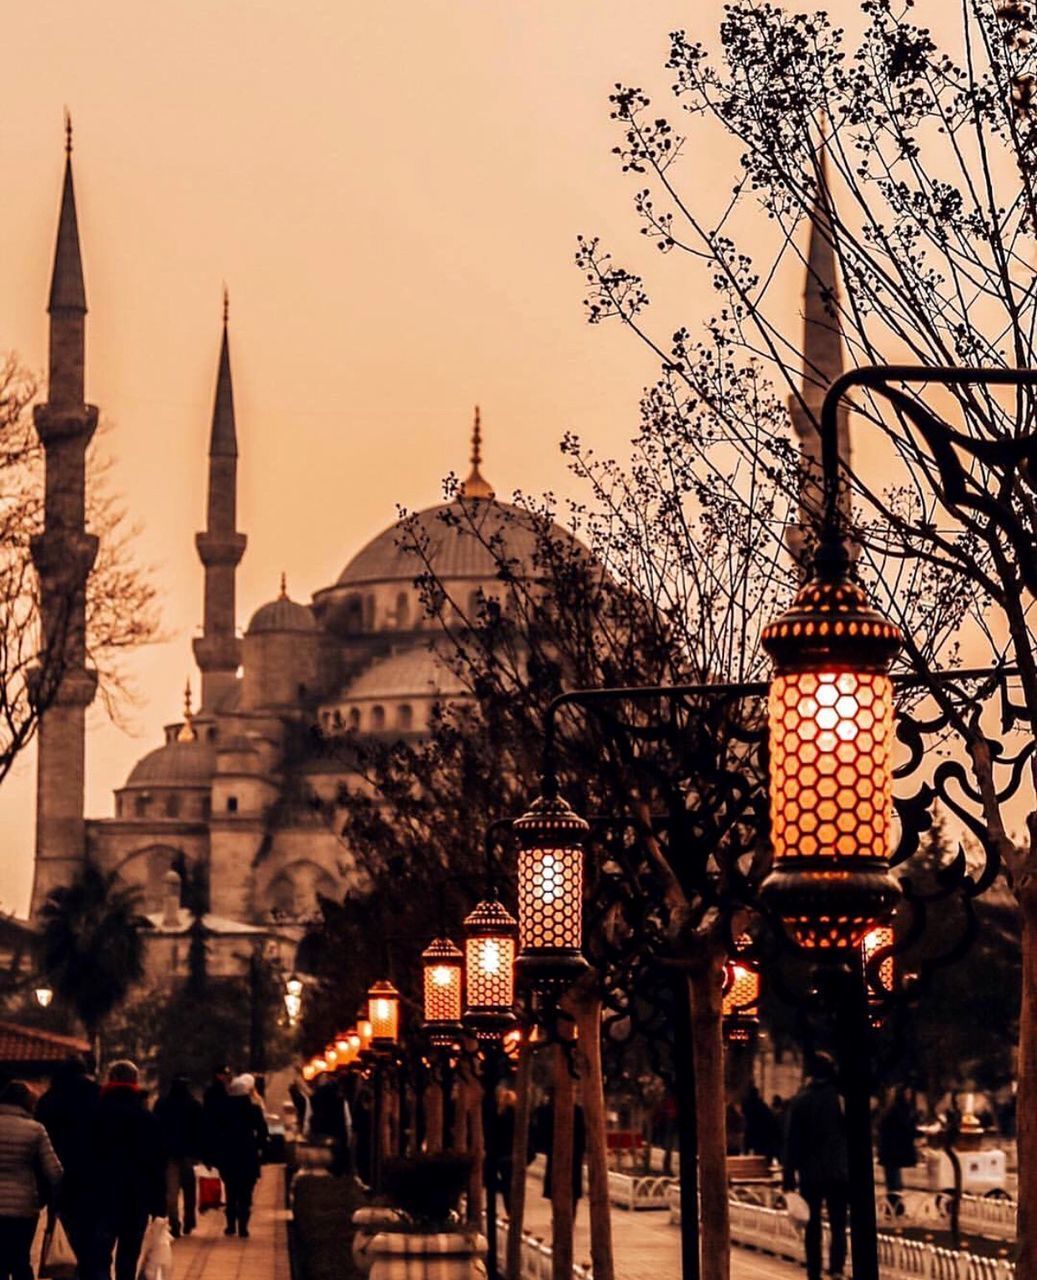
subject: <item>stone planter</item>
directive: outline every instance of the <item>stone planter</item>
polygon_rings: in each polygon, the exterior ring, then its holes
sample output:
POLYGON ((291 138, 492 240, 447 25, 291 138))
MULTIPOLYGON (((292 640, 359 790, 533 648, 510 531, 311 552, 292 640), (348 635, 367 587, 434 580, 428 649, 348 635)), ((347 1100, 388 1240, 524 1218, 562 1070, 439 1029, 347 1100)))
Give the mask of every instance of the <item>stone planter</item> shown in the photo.
POLYGON ((487 1273, 484 1261, 487 1245, 485 1238, 472 1232, 454 1231, 427 1233, 413 1232, 383 1232, 371 1241, 369 1255, 372 1259, 369 1280, 486 1280, 487 1273))
POLYGON ((351 1217, 355 1230, 352 1246, 352 1254, 358 1270, 365 1274, 370 1271, 373 1259, 371 1250, 372 1242, 381 1235, 407 1231, 410 1225, 404 1214, 399 1209, 389 1206, 376 1206, 357 1209, 351 1217))

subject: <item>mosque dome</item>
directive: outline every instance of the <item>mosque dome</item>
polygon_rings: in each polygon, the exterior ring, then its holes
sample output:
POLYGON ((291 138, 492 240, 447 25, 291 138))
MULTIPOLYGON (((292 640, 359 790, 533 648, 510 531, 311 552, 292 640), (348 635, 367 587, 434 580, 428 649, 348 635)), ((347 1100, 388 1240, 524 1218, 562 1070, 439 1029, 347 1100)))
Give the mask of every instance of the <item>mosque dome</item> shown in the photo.
POLYGON ((285 579, 282 574, 281 593, 278 598, 260 607, 253 615, 248 625, 246 634, 312 632, 318 628, 310 607, 291 600, 287 595, 285 579))
POLYGON ((210 786, 215 767, 215 756, 212 745, 199 739, 180 740, 175 739, 147 754, 135 765, 126 782, 126 788, 189 787, 206 787, 210 786))
POLYGON ((351 682, 343 695, 345 701, 355 701, 367 699, 393 699, 405 697, 455 697, 467 692, 459 677, 448 668, 432 646, 417 645, 376 660, 351 682))

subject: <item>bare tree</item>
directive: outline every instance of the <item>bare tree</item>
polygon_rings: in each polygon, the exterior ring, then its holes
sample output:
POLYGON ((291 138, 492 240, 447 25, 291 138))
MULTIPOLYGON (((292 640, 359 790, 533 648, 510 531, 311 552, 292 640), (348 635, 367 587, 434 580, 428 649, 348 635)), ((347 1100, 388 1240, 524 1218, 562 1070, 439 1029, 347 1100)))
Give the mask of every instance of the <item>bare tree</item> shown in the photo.
MULTIPOLYGON (((783 398, 815 429, 824 380, 800 346, 786 310, 775 307, 773 280, 792 264, 810 269, 800 228, 809 219, 838 257, 842 286, 827 297, 832 329, 841 331, 852 364, 1031 367, 1037 311, 1034 284, 1036 135, 1033 6, 1026 0, 961 0, 952 14, 941 5, 939 36, 916 23, 912 4, 863 0, 864 32, 855 44, 821 12, 794 13, 774 5, 738 0, 725 9, 717 61, 684 32, 672 33, 667 68, 688 126, 684 135, 636 87, 618 86, 611 107, 622 134, 616 152, 637 183, 635 206, 645 234, 664 254, 700 263, 717 293, 716 313, 699 334, 653 327, 643 274, 616 263, 596 239, 581 240, 577 259, 588 280, 590 320, 618 319, 659 355, 661 376, 645 400, 645 435, 657 450, 709 454, 759 466, 761 445, 779 486, 796 480, 786 463, 791 427, 783 398), (721 207, 677 163, 709 129, 735 139, 742 156, 721 207), (742 414, 748 387, 769 407, 771 439, 747 432, 742 414)), ((1007 868, 1022 914, 1024 960, 1019 1062, 1019 1276, 1037 1277, 1037 757, 1037 667, 1033 655, 1035 507, 1031 456, 1035 401, 1029 392, 1000 396, 988 387, 968 385, 943 393, 913 385, 902 392, 918 410, 909 418, 864 391, 853 396, 855 438, 870 437, 877 465, 850 469, 842 476, 854 502, 853 539, 860 573, 909 637, 903 661, 924 679, 957 661, 961 648, 1015 672, 1013 693, 1002 680, 984 689, 929 679, 931 717, 968 761, 968 774, 950 764, 940 787, 946 806, 984 847, 990 866, 975 882, 988 884, 998 864, 1007 868)), ((753 508, 746 486, 736 482, 727 491, 745 513, 753 508)), ((807 430, 805 452, 817 456, 817 436, 807 430)), ((807 487, 802 518, 817 519, 807 487)))

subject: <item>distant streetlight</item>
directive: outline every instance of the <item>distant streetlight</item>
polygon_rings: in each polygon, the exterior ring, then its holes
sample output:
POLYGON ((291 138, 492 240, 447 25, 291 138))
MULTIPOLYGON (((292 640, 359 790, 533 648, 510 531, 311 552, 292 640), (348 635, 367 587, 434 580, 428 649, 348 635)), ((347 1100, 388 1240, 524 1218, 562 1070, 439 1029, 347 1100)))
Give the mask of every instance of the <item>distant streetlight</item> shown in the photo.
POLYGON ((52 1003, 54 992, 52 988, 48 985, 44 984, 35 988, 34 994, 38 1005, 42 1008, 46 1009, 52 1003))
POLYGON ((284 987, 284 1006, 290 1027, 295 1026, 301 1014, 302 1004, 303 981, 294 974, 290 974, 285 980, 284 987))

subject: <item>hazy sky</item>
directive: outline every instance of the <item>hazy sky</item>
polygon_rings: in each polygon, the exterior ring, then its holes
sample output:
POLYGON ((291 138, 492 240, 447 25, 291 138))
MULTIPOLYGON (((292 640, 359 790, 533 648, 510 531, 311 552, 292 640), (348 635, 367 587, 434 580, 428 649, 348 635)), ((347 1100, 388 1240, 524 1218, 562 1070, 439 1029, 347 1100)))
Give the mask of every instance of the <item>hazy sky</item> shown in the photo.
MULTIPOLYGON (((166 639, 129 663, 139 700, 124 710, 130 732, 108 725, 95 707, 88 742, 88 816, 110 816, 113 790, 179 711, 201 612, 202 578, 192 539, 203 521, 207 438, 216 365, 222 283, 229 283, 240 459, 239 525, 250 541, 238 575, 239 625, 275 593, 282 569, 295 599, 331 583, 362 543, 392 521, 396 502, 415 507, 437 501, 444 474, 465 468, 472 404, 483 406, 486 473, 501 494, 518 487, 573 492, 556 445, 564 430, 576 430, 604 453, 623 453, 652 364, 633 340, 614 328, 588 329, 581 317, 582 281, 571 260, 577 232, 595 232, 653 265, 629 206, 636 183, 617 170, 606 94, 616 79, 643 84, 667 99, 666 32, 687 25, 711 41, 722 0, 418 0, 396 5, 310 0, 183 0, 164 6, 112 0, 86 5, 36 0, 4 14, 5 72, 0 81, 0 349, 16 349, 34 369, 45 366, 45 305, 60 191, 63 105, 74 113, 76 182, 88 298, 88 398, 101 407, 116 486, 140 528, 139 559, 156 567, 166 639)), ((34 762, 27 757, 0 790, 0 905, 24 910, 30 884, 34 762)), ((735 156, 702 140, 683 162, 704 198, 730 189, 735 156)), ((691 267, 662 270, 674 312, 691 323, 709 307, 708 292, 691 267)), ((798 280, 785 283, 791 315, 798 315, 798 280)))

